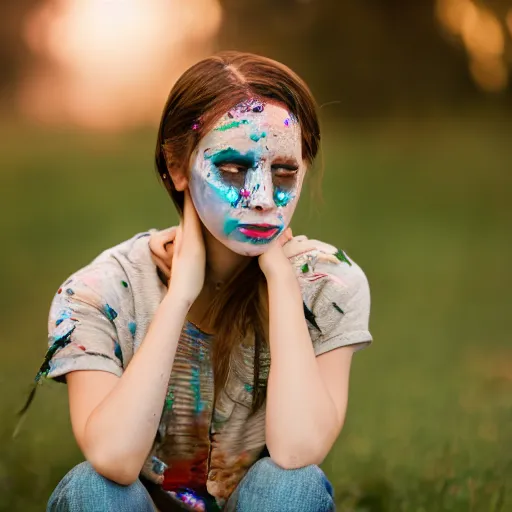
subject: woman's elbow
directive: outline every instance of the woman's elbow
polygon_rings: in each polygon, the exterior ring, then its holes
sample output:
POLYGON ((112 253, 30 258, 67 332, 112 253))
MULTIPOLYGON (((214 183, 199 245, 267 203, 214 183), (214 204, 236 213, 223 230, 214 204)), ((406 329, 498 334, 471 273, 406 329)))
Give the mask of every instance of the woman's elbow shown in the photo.
POLYGON ((324 460, 328 452, 324 449, 310 445, 306 447, 303 446, 300 450, 282 449, 268 447, 269 451, 270 457, 274 463, 283 469, 297 469, 312 465, 320 465, 324 460))
POLYGON ((90 454, 87 459, 95 471, 102 476, 120 485, 127 486, 131 485, 138 479, 141 468, 136 464, 125 459, 121 460, 111 456, 108 454, 90 454))

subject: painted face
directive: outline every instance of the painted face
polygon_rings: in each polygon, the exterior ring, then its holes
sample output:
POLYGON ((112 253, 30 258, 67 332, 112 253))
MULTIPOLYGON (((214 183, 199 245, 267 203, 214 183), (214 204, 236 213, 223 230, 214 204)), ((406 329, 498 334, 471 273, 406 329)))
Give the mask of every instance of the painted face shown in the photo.
POLYGON ((236 253, 251 256, 261 255, 289 224, 298 201, 306 168, 302 158, 302 146, 300 126, 293 116, 282 107, 249 99, 226 113, 201 140, 192 156, 189 187, 194 204, 201 220, 213 236, 236 253))

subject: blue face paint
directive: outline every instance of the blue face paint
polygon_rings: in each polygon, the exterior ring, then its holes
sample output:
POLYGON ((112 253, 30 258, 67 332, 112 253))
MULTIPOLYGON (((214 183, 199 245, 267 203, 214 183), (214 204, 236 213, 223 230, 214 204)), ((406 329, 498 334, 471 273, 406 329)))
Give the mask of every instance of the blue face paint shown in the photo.
POLYGON ((225 195, 226 199, 230 202, 233 207, 236 207, 240 199, 240 195, 239 193, 234 187, 230 187, 226 193, 225 195))
POLYGON ((245 234, 238 229, 247 226, 245 223, 241 223, 238 219, 228 218, 224 224, 224 234, 232 240, 240 242, 249 243, 255 245, 262 245, 267 244, 277 238, 284 228, 284 225, 275 226, 275 232, 270 236, 249 236, 245 234))
POLYGON ((275 204, 279 207, 283 207, 287 205, 293 198, 294 197, 291 193, 278 188, 276 188, 274 192, 274 200, 275 204))
POLYGON ((250 137, 251 140, 255 142, 257 142, 261 139, 266 137, 266 132, 262 132, 262 133, 258 135, 259 134, 252 134, 250 137))
POLYGON ((256 156, 254 152, 250 151, 246 153, 242 153, 232 148, 228 148, 223 150, 219 151, 213 155, 205 154, 205 159, 211 159, 213 165, 217 166, 223 163, 231 163, 240 165, 245 167, 250 168, 254 167, 256 162, 256 156))
POLYGON ((225 131, 232 128, 235 128, 241 125, 248 124, 248 121, 244 119, 245 120, 237 121, 233 121, 225 124, 219 127, 215 128, 215 131, 225 131))

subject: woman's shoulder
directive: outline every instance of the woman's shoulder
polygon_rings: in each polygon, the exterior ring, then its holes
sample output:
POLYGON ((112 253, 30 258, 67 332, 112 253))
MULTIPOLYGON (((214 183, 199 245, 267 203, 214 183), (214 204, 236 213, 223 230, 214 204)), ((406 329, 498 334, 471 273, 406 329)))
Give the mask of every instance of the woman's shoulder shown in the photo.
POLYGON ((151 234, 157 230, 151 229, 145 232, 138 233, 130 238, 123 241, 100 252, 94 259, 75 271, 65 279, 59 289, 70 295, 79 293, 82 299, 96 304, 115 299, 120 295, 132 295, 135 288, 139 293, 144 291, 144 283, 149 285, 153 280, 156 284, 157 278, 150 254, 149 241, 151 234), (143 275, 147 279, 142 279, 143 275))
POLYGON ((315 354, 319 354, 340 346, 356 344, 360 347, 365 346, 373 340, 368 328, 370 305, 370 292, 368 280, 362 268, 343 250, 327 243, 302 236, 296 236, 282 247, 295 269, 303 297, 304 311, 315 347, 315 354))

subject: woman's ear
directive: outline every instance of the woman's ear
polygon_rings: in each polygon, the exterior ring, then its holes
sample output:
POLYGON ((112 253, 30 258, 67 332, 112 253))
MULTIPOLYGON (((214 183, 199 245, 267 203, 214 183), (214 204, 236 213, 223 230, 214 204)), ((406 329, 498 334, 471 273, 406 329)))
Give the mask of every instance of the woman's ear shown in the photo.
POLYGON ((174 168, 169 169, 170 176, 173 182, 175 189, 180 192, 184 191, 188 185, 188 179, 182 170, 174 168))
POLYGON ((188 179, 186 175, 186 171, 180 166, 176 165, 176 163, 172 161, 172 159, 164 147, 163 151, 169 175, 173 183, 175 189, 180 192, 184 191, 188 185, 188 179))

